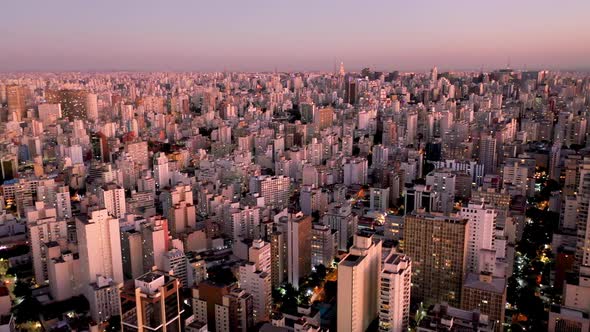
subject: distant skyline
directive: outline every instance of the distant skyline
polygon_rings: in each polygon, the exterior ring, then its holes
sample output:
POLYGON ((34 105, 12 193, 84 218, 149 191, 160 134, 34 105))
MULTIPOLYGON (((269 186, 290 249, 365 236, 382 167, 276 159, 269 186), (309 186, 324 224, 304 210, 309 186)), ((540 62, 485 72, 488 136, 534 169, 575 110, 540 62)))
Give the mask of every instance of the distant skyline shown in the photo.
POLYGON ((260 71, 331 70, 342 61, 347 71, 357 71, 364 67, 380 70, 423 71, 437 65, 441 71, 504 68, 509 60, 512 68, 582 70, 590 70, 590 0, 556 1, 543 0, 496 1, 440 0, 399 1, 373 0, 360 2, 351 0, 299 1, 256 0, 252 1, 192 1, 114 0, 92 1, 61 0, 51 1, 18 0, 3 2, 0 7, 3 14, 0 23, 0 71, 106 71, 111 70, 160 71, 260 71))

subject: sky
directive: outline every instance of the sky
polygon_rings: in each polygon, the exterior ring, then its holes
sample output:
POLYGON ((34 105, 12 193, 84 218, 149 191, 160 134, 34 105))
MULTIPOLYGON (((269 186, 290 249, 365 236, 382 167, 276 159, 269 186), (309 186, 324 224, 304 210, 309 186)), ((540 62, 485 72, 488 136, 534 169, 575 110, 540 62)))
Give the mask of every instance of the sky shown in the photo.
POLYGON ((527 69, 590 69, 590 1, 583 0, 327 0, 53 0, 15 0, 0 2, 0 71, 97 71, 120 70, 147 71, 260 71, 331 70, 342 61, 348 72, 366 67, 377 70, 425 70, 436 65, 441 70, 486 69, 504 68, 509 62, 512 68, 527 69))

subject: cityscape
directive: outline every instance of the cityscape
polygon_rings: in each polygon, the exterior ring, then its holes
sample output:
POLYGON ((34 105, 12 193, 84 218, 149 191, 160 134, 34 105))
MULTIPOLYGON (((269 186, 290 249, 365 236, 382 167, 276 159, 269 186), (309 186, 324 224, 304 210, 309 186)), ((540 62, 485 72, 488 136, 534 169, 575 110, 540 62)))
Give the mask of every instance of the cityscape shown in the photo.
POLYGON ((0 5, 8 14, 0 22, 5 38, 0 54, 0 332, 28 331, 221 332, 495 332, 510 331, 590 332, 590 20, 590 2, 573 1, 558 5, 548 1, 446 2, 326 1, 194 2, 106 1, 98 3, 67 0, 48 3, 27 0, 0 5))

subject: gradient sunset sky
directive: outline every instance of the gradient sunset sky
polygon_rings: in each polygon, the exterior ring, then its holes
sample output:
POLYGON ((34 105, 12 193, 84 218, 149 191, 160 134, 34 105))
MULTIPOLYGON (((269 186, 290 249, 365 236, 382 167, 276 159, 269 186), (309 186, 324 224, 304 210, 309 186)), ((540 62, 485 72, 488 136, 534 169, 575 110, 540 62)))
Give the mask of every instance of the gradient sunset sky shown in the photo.
POLYGON ((379 70, 424 70, 436 65, 443 70, 505 67, 508 60, 514 68, 590 69, 590 0, 495 0, 491 1, 475 0, 356 0, 264 0, 208 1, 98 0, 92 1, 70 0, 13 0, 0 3, 0 71, 125 70, 176 70, 199 71, 232 70, 332 70, 335 63, 343 61, 347 70, 358 70, 366 66, 379 70))

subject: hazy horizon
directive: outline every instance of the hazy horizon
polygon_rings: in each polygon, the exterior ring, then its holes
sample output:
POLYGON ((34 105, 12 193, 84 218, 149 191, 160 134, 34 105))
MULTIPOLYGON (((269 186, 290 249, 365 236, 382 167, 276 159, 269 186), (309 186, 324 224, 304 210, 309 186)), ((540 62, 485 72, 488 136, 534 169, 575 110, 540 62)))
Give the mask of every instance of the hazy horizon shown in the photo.
POLYGON ((511 68, 532 69, 590 70, 590 21, 585 16, 590 10, 590 1, 576 0, 563 2, 525 0, 516 2, 505 0, 486 2, 459 0, 448 2, 429 0, 407 3, 377 0, 360 3, 356 1, 314 1, 282 2, 262 0, 251 3, 240 1, 195 2, 191 1, 160 2, 132 0, 123 2, 111 0, 97 2, 20 0, 2 4, 6 14, 0 22, 3 50, 0 54, 0 72, 125 71, 274 71, 330 71, 342 61, 347 71, 357 71, 366 66, 376 70, 423 71, 436 65, 442 70, 488 70, 506 67, 509 61, 511 68))

